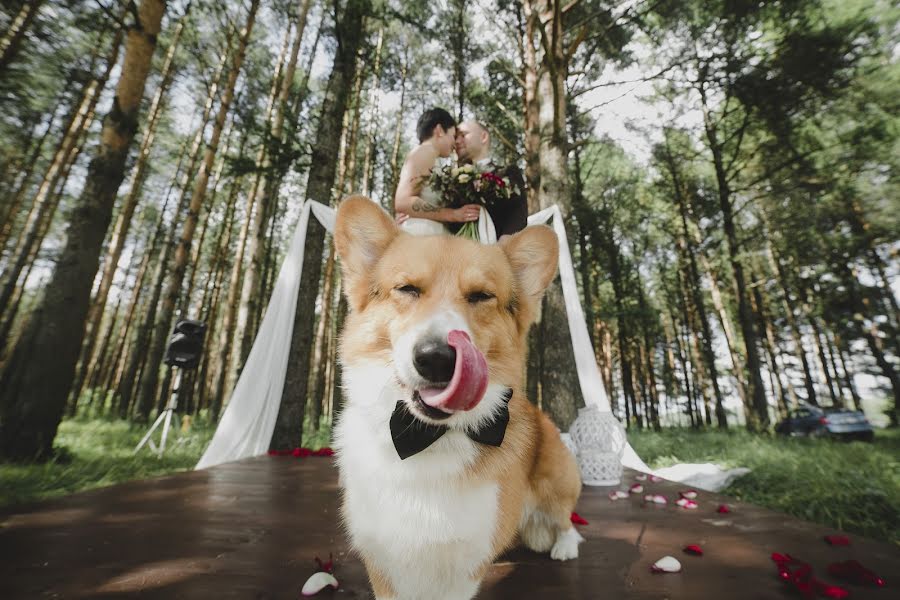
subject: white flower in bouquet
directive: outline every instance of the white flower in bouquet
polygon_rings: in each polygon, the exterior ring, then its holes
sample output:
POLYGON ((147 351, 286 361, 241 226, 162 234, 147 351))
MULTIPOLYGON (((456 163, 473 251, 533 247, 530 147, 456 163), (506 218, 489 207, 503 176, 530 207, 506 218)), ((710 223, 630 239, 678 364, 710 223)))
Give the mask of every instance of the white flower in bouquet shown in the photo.
POLYGON ((458 182, 463 184, 467 183, 471 180, 471 176, 465 173, 461 173, 458 178, 458 182))

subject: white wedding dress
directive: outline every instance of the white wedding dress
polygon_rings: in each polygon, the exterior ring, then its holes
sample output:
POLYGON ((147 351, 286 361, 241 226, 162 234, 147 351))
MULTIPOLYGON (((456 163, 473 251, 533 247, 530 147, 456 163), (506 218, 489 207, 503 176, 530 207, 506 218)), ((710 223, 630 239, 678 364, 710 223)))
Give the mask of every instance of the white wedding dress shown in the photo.
MULTIPOLYGON (((401 229, 410 234, 423 236, 449 234, 447 227, 440 222, 431 219, 410 217, 401 225, 401 229)), ((479 240, 483 243, 496 243, 497 239, 495 227, 491 218, 485 208, 481 206, 478 224, 479 240)), ((425 202, 437 206, 441 206, 441 198, 427 185, 420 191, 420 196, 425 202)))

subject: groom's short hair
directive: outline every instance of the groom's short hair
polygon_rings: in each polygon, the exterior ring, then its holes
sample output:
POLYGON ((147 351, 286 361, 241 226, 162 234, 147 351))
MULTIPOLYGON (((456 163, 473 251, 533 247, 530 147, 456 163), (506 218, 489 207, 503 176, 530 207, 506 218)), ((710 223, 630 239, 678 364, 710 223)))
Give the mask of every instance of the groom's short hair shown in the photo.
POLYGON ((457 123, 450 113, 443 109, 436 107, 425 111, 420 117, 417 123, 417 135, 420 143, 432 137, 435 127, 439 124, 445 131, 452 127, 455 127, 457 123))

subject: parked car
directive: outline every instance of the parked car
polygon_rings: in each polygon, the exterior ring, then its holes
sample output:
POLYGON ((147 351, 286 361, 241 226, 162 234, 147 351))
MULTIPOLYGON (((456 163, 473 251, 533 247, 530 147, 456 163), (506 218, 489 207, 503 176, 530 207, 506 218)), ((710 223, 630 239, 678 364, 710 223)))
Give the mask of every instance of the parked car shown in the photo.
POLYGON ((858 439, 871 442, 874 437, 874 429, 862 411, 856 411, 841 409, 824 409, 814 406, 806 405, 790 412, 789 416, 776 424, 775 429, 776 433, 794 436, 828 436, 843 439, 858 439))

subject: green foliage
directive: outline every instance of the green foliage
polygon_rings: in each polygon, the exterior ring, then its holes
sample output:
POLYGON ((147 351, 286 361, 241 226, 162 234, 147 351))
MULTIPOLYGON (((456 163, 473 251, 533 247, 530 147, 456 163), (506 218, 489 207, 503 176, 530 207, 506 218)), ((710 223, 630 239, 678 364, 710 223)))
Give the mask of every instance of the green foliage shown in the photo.
MULTIPOLYGON (((46 463, 28 465, 0 464, 0 505, 25 503, 137 479, 148 478, 193 469, 213 435, 214 426, 197 419, 187 432, 182 432, 175 422, 170 431, 165 454, 160 459, 146 446, 135 456, 134 449, 146 433, 148 426, 121 421, 76 419, 61 422, 56 441, 56 458, 46 463)), ((154 432, 153 440, 158 443, 161 435, 161 427, 154 432)))
POLYGON ((842 530, 900 544, 900 523, 896 517, 900 512, 900 436, 897 431, 878 431, 874 443, 836 441, 825 439, 785 438, 753 435, 745 432, 698 432, 672 428, 661 433, 629 432, 629 439, 635 450, 653 469, 683 462, 692 463, 712 462, 727 467, 748 467, 753 470, 722 492, 739 499, 842 530))

